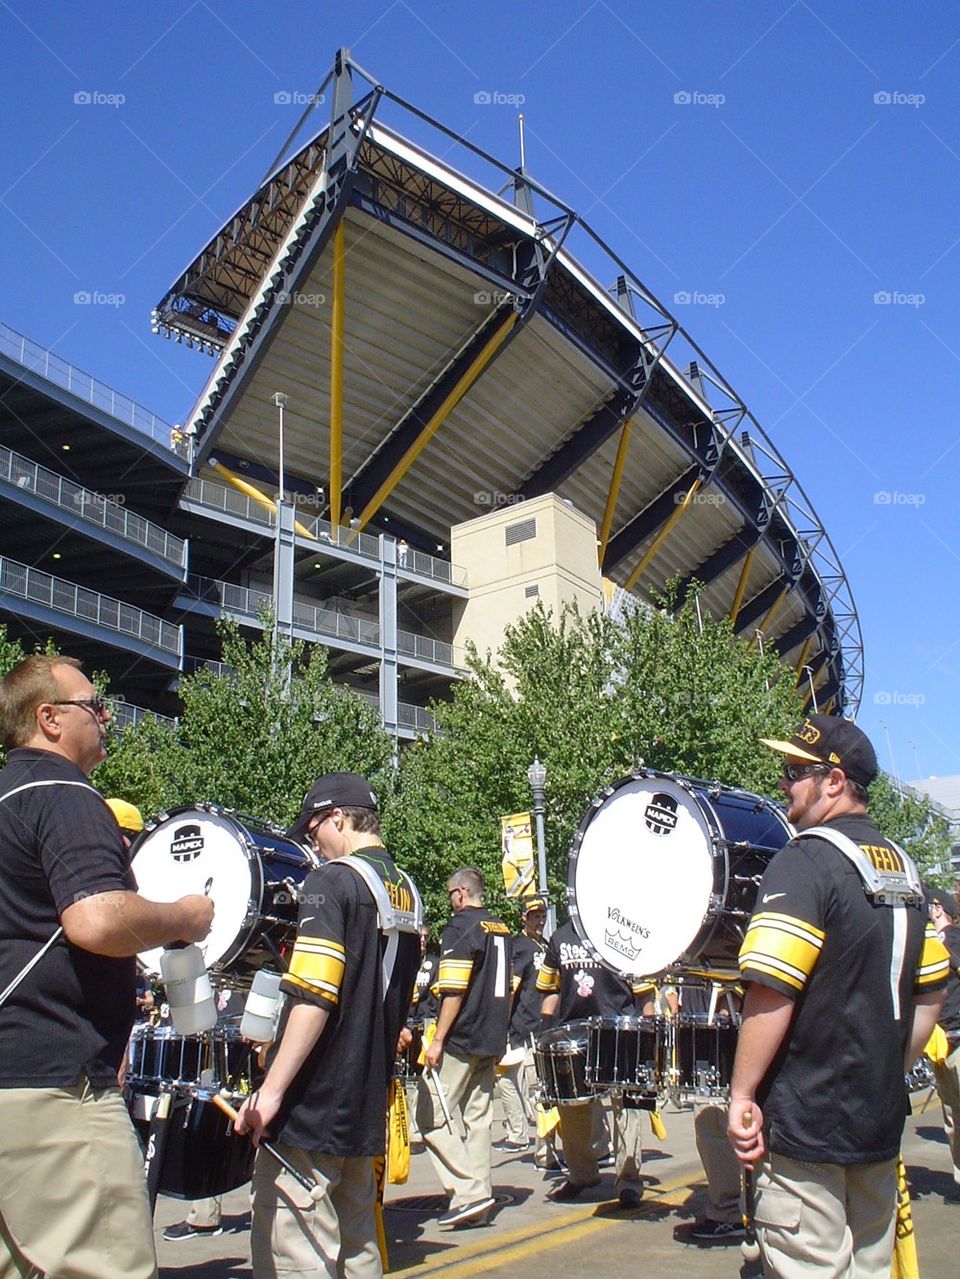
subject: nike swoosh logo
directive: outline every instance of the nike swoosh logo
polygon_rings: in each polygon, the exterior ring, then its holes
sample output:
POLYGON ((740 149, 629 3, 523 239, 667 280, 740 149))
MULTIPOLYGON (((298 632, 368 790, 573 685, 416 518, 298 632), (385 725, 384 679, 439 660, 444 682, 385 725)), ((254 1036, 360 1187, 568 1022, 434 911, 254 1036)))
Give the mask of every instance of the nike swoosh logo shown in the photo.
POLYGON ((446 950, 445 949, 442 953, 443 956, 447 956, 453 953, 453 948, 450 949, 446 950))
POLYGON ((781 893, 765 894, 762 898, 762 903, 764 904, 785 896, 785 892, 779 892, 781 893))

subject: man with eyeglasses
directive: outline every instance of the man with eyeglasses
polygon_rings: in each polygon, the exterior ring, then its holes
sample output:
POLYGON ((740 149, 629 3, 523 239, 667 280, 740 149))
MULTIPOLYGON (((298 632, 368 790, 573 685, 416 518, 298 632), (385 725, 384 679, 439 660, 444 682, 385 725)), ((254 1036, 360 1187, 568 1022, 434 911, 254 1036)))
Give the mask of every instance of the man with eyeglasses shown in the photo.
POLYGON ((851 721, 812 713, 787 741, 763 739, 764 744, 786 756, 781 786, 797 836, 773 859, 763 877, 739 959, 746 992, 731 1089, 728 1134, 741 1163, 755 1167, 755 1227, 769 1279, 798 1279, 815 1269, 822 1276, 889 1277, 894 1244, 897 1198, 897 1161, 907 1103, 904 1075, 936 1024, 947 976, 947 955, 926 918, 919 878, 911 860, 881 834, 867 814, 868 787, 878 771, 875 753, 867 737, 851 721))
POLYGON ((91 1279, 151 1279, 156 1273, 152 1223, 140 1149, 117 1085, 117 1074, 136 1013, 136 953, 168 943, 200 941, 209 933, 214 905, 205 897, 190 895, 168 905, 145 900, 137 891, 116 819, 87 777, 106 756, 105 737, 110 714, 74 658, 37 654, 22 661, 0 683, 0 723, 8 757, 0 780, 0 1275, 83 1275, 91 1279))
POLYGON ((511 1007, 511 935, 508 927, 484 907, 484 881, 480 870, 464 866, 451 875, 447 886, 453 915, 442 935, 437 988, 441 1000, 435 1034, 425 1053, 425 1070, 419 1084, 416 1119, 439 1179, 450 1196, 450 1207, 437 1221, 442 1229, 483 1222, 494 1204, 491 1182, 491 1141, 495 1065, 506 1049, 511 1007), (462 1118, 465 1136, 446 1120, 441 1094, 451 1115, 462 1118))

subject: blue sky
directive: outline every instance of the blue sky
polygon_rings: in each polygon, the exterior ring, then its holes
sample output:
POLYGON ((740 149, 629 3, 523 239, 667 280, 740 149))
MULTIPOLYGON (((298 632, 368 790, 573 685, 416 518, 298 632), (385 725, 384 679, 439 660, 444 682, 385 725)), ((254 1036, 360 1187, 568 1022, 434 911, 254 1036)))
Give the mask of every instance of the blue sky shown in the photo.
POLYGON ((526 117, 527 167, 535 177, 578 210, 691 331, 791 463, 839 552, 859 610, 867 658, 860 723, 874 739, 883 764, 906 778, 960 773, 960 625, 955 588, 960 560, 960 519, 954 493, 960 450, 956 395, 960 358, 955 299, 960 293, 960 13, 954 5, 746 0, 684 0, 659 7, 616 0, 457 4, 356 0, 349 5, 171 0, 162 5, 0 0, 6 118, 0 149, 0 231, 5 249, 0 286, 0 318, 173 421, 182 420, 211 368, 208 359, 150 335, 149 311, 196 252, 260 181, 301 110, 295 97, 315 91, 340 45, 390 88, 507 162, 516 162, 518 100, 526 117))

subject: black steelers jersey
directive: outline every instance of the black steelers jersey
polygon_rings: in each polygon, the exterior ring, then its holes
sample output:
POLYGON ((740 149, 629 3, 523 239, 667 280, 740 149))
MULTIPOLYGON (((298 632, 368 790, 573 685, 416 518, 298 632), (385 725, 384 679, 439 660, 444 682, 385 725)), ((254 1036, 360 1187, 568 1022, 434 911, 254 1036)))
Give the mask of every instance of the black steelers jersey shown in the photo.
POLYGON ((423 957, 416 978, 409 1013, 412 1019, 424 1021, 437 1018, 439 1000, 432 988, 436 982, 439 964, 439 956, 428 954, 423 957))
POLYGON ((561 1023, 593 1016, 639 1015, 640 1010, 638 998, 654 989, 652 981, 632 985, 597 961, 579 939, 570 920, 554 932, 549 940, 535 987, 541 995, 560 994, 556 1017, 561 1023))
MULTIPOLYGON (((356 1157, 383 1153, 387 1086, 392 1077, 399 1030, 405 1020, 419 960, 419 938, 401 932, 388 988, 384 993, 382 967, 385 941, 379 927, 377 908, 369 888, 355 871, 332 860, 309 873, 303 887, 297 936, 288 971, 280 986, 287 996, 325 1008, 330 1015, 323 1032, 285 1094, 281 1109, 271 1129, 278 1142, 339 1156, 356 1157)), ((413 909, 408 879, 396 867, 386 849, 376 845, 354 852, 378 872, 396 908, 413 909)), ((292 1000, 288 1000, 277 1042, 281 1040, 292 1000)))
MULTIPOLYGON (((792 842, 774 857, 760 884, 755 910, 739 955, 742 977, 790 996, 796 1006, 790 1028, 758 1091, 770 1150, 805 1162, 843 1164, 878 1162, 897 1156, 907 1101, 903 1065, 912 1023, 913 995, 942 988, 946 978, 946 956, 921 907, 876 905, 866 894, 855 865, 833 845, 814 837, 792 842)), ((890 848, 865 814, 847 814, 827 824, 869 852, 890 848)))
POLYGON ((458 995, 464 997, 461 1009, 446 1041, 446 1047, 464 1056, 501 1056, 506 1048, 508 1027, 511 1011, 511 974, 512 938, 507 926, 495 918, 483 907, 467 907, 451 918, 442 935, 440 960, 436 988, 439 995, 458 995))
POLYGON ((513 940, 513 1005, 509 1028, 509 1046, 515 1047, 528 1041, 539 1025, 541 995, 536 988, 536 982, 547 945, 540 939, 521 934, 513 940))

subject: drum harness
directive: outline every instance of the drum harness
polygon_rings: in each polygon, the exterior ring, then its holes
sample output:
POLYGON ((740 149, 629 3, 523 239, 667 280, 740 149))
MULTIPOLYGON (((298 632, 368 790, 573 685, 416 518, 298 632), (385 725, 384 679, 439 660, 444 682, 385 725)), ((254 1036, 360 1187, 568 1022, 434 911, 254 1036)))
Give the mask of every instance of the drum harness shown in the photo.
POLYGON ((903 867, 900 871, 879 869, 850 837, 828 827, 820 826, 804 830, 796 835, 794 839, 819 838, 833 845, 850 860, 860 875, 866 896, 875 904, 886 906, 922 905, 924 898, 922 884, 913 860, 893 841, 886 841, 901 859, 903 867))
POLYGON ((412 895, 414 910, 406 911, 393 906, 383 881, 371 865, 360 857, 350 854, 335 860, 334 864, 348 866, 364 881, 371 893, 377 908, 379 929, 387 941, 382 958, 383 998, 386 999, 396 960, 400 934, 406 933, 419 935, 424 916, 423 902, 415 885, 406 872, 400 872, 412 895))
MULTIPOLYGON (((0 1007, 4 1004, 22 982, 63 934, 63 928, 61 924, 57 929, 0 994, 0 1007)), ((88 783, 68 780, 52 779, 27 783, 8 792, 0 797, 0 804, 13 796, 26 790, 49 786, 75 786, 90 790, 99 796, 99 792, 88 783)))

